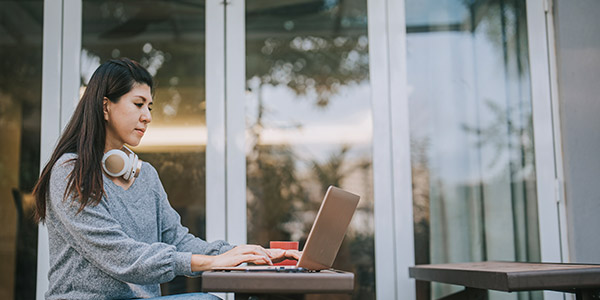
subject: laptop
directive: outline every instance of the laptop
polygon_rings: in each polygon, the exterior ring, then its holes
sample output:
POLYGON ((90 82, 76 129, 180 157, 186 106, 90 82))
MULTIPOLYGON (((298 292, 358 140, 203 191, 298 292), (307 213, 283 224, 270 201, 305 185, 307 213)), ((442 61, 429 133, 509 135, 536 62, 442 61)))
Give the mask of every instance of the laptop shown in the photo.
POLYGON ((314 271, 322 270, 331 268, 341 245, 350 222, 357 206, 360 196, 354 194, 334 186, 330 186, 325 195, 310 232, 302 253, 301 257, 295 266, 269 266, 259 265, 253 266, 219 267, 213 268, 214 271, 278 271, 291 272, 314 271))

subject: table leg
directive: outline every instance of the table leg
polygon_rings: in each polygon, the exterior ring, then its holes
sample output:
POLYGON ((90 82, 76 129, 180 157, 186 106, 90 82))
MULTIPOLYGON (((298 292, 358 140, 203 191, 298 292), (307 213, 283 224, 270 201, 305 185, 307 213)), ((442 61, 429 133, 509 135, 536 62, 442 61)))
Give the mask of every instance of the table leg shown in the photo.
POLYGON ((600 299, 600 290, 580 290, 576 292, 576 299, 579 300, 585 300, 600 299))
POLYGON ((252 294, 236 293, 235 296, 235 300, 304 300, 305 298, 303 294, 279 294, 281 295, 275 294, 252 294))
POLYGON ((440 300, 487 300, 488 298, 488 294, 487 290, 482 289, 478 289, 466 287, 465 289, 461 291, 447 296, 439 299, 440 300))

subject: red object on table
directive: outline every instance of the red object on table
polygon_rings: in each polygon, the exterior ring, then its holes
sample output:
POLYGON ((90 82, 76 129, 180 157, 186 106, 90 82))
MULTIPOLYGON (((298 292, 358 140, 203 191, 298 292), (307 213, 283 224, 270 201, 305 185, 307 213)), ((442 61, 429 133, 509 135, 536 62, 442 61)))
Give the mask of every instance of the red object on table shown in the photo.
MULTIPOLYGON (((270 248, 273 249, 296 250, 298 250, 299 246, 299 242, 295 241, 271 241, 270 244, 270 248)), ((278 263, 274 263, 274 265, 292 265, 292 266, 297 264, 296 260, 287 259, 278 263)))

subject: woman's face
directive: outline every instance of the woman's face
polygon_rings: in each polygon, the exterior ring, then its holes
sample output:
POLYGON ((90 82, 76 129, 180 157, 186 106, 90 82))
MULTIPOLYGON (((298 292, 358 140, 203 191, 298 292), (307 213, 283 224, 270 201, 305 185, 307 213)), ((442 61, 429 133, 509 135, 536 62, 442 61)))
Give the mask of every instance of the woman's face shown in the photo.
POLYGON ((139 84, 135 83, 131 91, 121 97, 119 101, 115 103, 105 98, 103 104, 104 114, 104 118, 106 122, 106 137, 105 152, 111 149, 119 149, 125 144, 136 146, 140 143, 142 137, 147 129, 147 125, 151 122, 152 97, 150 87, 145 84, 139 84))

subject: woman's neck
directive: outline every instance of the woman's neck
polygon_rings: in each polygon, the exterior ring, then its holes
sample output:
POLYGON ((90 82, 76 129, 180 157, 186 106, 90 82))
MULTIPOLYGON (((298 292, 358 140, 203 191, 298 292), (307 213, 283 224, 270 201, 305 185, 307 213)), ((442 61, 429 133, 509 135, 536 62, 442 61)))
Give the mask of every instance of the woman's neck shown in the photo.
POLYGON ((112 144, 106 143, 105 147, 104 152, 105 153, 111 150, 116 149, 122 149, 124 145, 125 144, 119 143, 114 143, 112 144))

